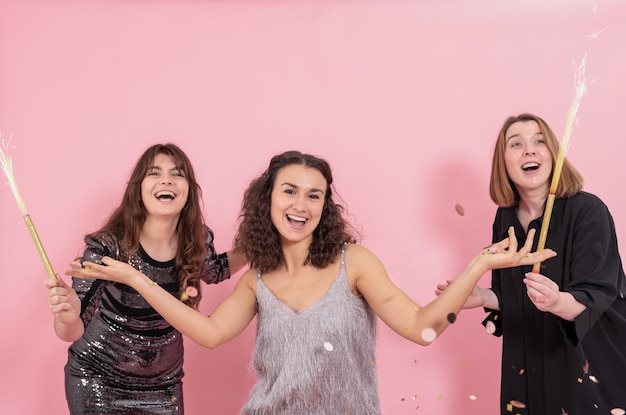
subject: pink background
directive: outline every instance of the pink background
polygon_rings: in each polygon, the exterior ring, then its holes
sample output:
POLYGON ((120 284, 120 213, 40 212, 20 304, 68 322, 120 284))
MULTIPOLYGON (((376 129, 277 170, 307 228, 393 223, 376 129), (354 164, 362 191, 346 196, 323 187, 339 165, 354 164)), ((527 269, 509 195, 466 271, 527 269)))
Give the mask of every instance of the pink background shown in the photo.
MULTIPOLYGON (((0 131, 5 141, 13 134, 11 153, 18 187, 56 271, 63 272, 67 261, 80 253, 83 235, 97 228, 118 202, 133 163, 146 147, 157 142, 176 141, 190 156, 203 187, 207 221, 216 233, 218 250, 230 248, 242 193, 250 179, 265 168, 271 154, 294 148, 326 157, 334 167, 337 189, 362 232, 363 242, 383 260, 392 278, 421 304, 433 300, 435 284, 456 275, 475 251, 488 243, 495 208, 487 191, 493 141, 505 117, 528 110, 544 117, 561 137, 574 95, 574 73, 586 53, 589 92, 583 97, 568 156, 586 177, 586 189, 600 196, 612 210, 622 246, 626 246, 626 201, 624 194, 624 110, 626 106, 626 3, 618 0, 330 1, 124 1, 0 0, 0 131), (457 202, 465 208, 464 217, 454 212, 457 202)), ((1 343, 0 412, 4 414, 65 414, 63 370, 68 345, 54 337, 43 281, 47 276, 8 186, 0 186, 0 321, 1 343)), ((408 343, 380 324, 378 347, 380 395, 384 414, 492 414, 498 411, 500 340, 484 333, 481 309, 463 312, 442 338, 427 348, 408 343)), ((187 343, 185 393, 188 414, 236 414, 254 381, 248 372, 255 328, 251 325, 239 338, 213 351, 187 343)), ((206 290, 205 314, 232 289, 234 280, 206 290)))

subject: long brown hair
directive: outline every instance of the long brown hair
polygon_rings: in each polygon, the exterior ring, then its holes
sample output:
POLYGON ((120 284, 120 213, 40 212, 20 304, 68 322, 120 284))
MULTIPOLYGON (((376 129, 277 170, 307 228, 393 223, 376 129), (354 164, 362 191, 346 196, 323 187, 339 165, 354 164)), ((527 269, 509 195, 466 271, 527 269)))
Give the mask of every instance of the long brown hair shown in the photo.
POLYGON ((336 258, 345 242, 354 242, 356 233, 354 229, 344 218, 344 208, 333 200, 333 179, 330 166, 327 161, 318 157, 296 151, 287 151, 272 158, 266 171, 252 181, 244 194, 240 216, 240 224, 234 242, 234 249, 246 255, 252 268, 258 269, 262 272, 268 272, 279 268, 282 262, 282 252, 279 236, 271 221, 270 213, 271 203, 271 194, 275 184, 275 179, 279 171, 287 166, 296 164, 316 169, 322 174, 327 183, 323 210, 319 224, 313 233, 313 237, 305 264, 310 263, 315 267, 320 269, 326 267, 336 258))
POLYGON ((183 302, 196 309, 201 298, 200 275, 201 268, 206 251, 206 229, 201 205, 202 193, 189 158, 177 145, 170 143, 152 145, 140 156, 134 167, 129 179, 121 202, 100 229, 87 236, 94 237, 102 233, 110 233, 117 237, 120 242, 120 251, 124 257, 120 259, 125 261, 139 250, 139 236, 147 216, 147 211, 141 199, 141 184, 148 170, 152 166, 157 155, 162 154, 169 156, 178 169, 182 171, 189 184, 189 191, 187 201, 181 212, 177 226, 177 235, 178 239, 175 266, 178 274, 179 288, 181 293, 185 292, 186 287, 191 286, 198 290, 198 296, 188 298, 183 302))
MULTIPOLYGON (((519 195, 506 170, 504 154, 506 147, 506 132, 511 125, 518 122, 535 121, 538 125, 551 155, 553 166, 556 165, 560 144, 550 126, 541 118, 533 114, 525 113, 508 117, 501 128, 496 141, 493 154, 490 183, 489 188, 491 198, 499 207, 508 207, 516 205, 519 201, 519 195)), ((582 176, 569 161, 566 157, 563 164, 555 194, 556 198, 566 198, 574 195, 582 190, 584 181, 582 176)), ((549 180, 553 179, 551 175, 549 180)))

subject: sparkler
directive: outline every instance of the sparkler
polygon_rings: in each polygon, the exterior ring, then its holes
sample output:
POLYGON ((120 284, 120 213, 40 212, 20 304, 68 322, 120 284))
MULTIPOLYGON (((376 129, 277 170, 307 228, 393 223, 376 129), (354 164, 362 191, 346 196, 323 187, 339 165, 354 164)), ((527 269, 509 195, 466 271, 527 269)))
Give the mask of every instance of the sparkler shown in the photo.
POLYGON ((13 173, 12 165, 12 161, 8 154, 9 143, 10 143, 12 137, 11 135, 6 143, 0 136, 1 143, 0 148, 0 164, 4 173, 8 180, 8 184, 12 191, 28 229, 38 251, 48 275, 52 279, 57 279, 56 275, 52 267, 39 237, 33 222, 27 210, 19 192, 17 186, 13 173))
MULTIPOLYGON (((537 251, 544 249, 556 193, 565 156, 569 149, 572 127, 576 119, 582 96, 587 92, 587 84, 585 75, 586 65, 586 53, 575 74, 575 97, 569 110, 564 135, 559 150, 555 166, 548 196, 545 207, 543 220, 540 232, 537 251)), ((540 262, 533 265, 532 272, 538 273, 542 262, 540 262)))

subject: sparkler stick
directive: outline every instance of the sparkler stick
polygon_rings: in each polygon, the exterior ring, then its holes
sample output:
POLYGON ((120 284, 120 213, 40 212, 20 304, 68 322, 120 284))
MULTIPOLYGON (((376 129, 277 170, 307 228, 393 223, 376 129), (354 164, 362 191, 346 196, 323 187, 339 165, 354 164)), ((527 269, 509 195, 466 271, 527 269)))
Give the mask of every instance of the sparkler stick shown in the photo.
POLYGON ((11 138, 9 136, 9 140, 5 143, 4 139, 1 139, 0 154, 0 164, 4 173, 8 180, 8 184, 12 191, 31 236, 40 256, 48 275, 52 280, 57 278, 45 251, 32 220, 28 213, 17 187, 12 168, 12 161, 8 154, 8 149, 11 138))
MULTIPOLYGON (((544 214, 538 242, 537 251, 544 249, 556 193, 565 156, 569 149, 570 139, 573 124, 575 121, 582 96, 586 93, 587 86, 585 77, 586 61, 586 56, 585 54, 575 76, 575 86, 576 92, 574 100, 569 110, 564 134, 554 168, 553 174, 548 196, 544 210, 544 214)), ((542 262, 540 262, 533 265, 532 272, 538 273, 542 262)))

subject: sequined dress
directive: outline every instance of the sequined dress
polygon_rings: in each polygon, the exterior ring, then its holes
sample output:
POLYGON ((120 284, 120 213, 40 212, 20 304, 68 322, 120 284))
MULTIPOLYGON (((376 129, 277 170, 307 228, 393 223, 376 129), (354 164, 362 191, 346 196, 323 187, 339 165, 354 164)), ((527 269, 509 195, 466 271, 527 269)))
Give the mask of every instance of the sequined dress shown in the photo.
POLYGON ((301 312, 296 312, 277 299, 264 284, 260 272, 257 279, 258 320, 253 365, 258 378, 241 413, 247 415, 380 415, 375 360, 375 336, 376 318, 372 310, 363 299, 353 295, 349 288, 345 271, 345 245, 341 255, 340 274, 326 294, 309 308, 301 312))
MULTIPOLYGON (((65 375, 66 397, 71 414, 133 414, 184 415, 182 387, 183 369, 183 339, 181 334, 171 326, 133 289, 123 284, 99 280, 84 280, 73 277, 73 286, 82 302, 81 316, 85 327, 84 335, 69 347, 65 375)), ((174 261, 160 262, 150 258, 141 247, 139 252, 128 259, 128 263, 149 277, 177 298, 179 291, 174 261)), ((226 254, 217 254, 213 245, 213 232, 207 227, 207 253, 202 272, 202 280, 207 283, 217 283, 231 277, 226 254)), ((87 248, 82 259, 97 262, 104 255, 117 259, 121 259, 119 241, 113 235, 102 235, 96 239, 86 238, 87 248)))

